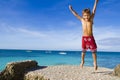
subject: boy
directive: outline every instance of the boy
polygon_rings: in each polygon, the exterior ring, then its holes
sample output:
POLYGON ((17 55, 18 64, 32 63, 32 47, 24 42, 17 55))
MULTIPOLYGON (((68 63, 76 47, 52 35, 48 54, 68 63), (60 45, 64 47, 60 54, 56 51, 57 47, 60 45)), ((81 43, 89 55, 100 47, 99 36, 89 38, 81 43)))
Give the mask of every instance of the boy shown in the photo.
POLYGON ((81 21, 82 25, 83 34, 82 39, 82 49, 81 60, 81 64, 80 65, 82 69, 84 64, 84 60, 85 54, 87 49, 90 49, 91 50, 94 62, 93 61, 94 69, 95 70, 97 70, 98 66, 97 65, 97 54, 96 56, 97 47, 96 43, 94 39, 93 32, 93 19, 95 14, 96 8, 98 1, 99 0, 95 0, 95 1, 92 13, 91 13, 89 9, 84 9, 82 12, 82 17, 78 15, 75 11, 75 9, 74 11, 71 5, 69 5, 70 12, 71 11, 72 12, 74 16, 75 16, 81 21))

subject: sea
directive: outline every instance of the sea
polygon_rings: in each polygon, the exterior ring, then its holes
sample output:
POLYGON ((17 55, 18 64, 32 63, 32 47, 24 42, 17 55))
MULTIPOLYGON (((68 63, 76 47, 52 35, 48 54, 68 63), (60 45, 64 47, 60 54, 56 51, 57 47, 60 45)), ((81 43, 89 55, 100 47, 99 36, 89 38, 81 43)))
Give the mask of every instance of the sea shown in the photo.
MULTIPOLYGON (((63 65, 80 65, 81 59, 81 51, 68 51, 62 50, 64 51, 60 50, 18 50, 0 49, 0 71, 4 70, 7 64, 11 62, 15 62, 27 60, 35 60, 37 61, 39 66, 46 66, 63 65)), ((110 52, 98 51, 97 54, 97 62, 99 67, 103 67, 113 69, 117 66, 116 65, 120 64, 120 52, 110 52)), ((92 54, 89 50, 88 52, 86 52, 85 60, 85 64, 83 65, 88 66, 93 66, 93 61, 92 54)))

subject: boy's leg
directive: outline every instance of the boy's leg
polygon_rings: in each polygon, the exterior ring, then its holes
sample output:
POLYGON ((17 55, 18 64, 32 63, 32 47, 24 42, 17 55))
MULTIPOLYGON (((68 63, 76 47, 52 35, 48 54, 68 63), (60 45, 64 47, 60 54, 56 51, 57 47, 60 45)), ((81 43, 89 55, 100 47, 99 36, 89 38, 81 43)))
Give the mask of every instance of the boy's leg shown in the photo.
POLYGON ((81 55, 81 62, 80 67, 83 68, 84 62, 85 52, 82 52, 81 55))
POLYGON ((97 65, 97 56, 95 52, 92 53, 92 54, 94 62, 93 63, 95 71, 96 69, 97 71, 98 66, 97 65))

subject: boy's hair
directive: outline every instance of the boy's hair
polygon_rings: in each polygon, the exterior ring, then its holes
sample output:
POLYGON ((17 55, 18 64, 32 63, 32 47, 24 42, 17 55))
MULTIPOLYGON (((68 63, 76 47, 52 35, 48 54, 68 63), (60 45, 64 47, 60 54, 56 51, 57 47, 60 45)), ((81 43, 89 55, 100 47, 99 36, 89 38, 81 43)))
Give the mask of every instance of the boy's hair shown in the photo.
POLYGON ((86 13, 91 14, 91 12, 89 8, 87 8, 83 10, 82 13, 82 14, 86 13))

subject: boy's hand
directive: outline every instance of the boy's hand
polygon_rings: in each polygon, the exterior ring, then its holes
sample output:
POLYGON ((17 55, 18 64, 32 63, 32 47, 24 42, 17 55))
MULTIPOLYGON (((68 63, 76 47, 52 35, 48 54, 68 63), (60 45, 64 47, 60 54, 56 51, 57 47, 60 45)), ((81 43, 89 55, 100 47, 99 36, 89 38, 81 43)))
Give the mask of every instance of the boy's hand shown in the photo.
POLYGON ((97 4, 99 0, 96 0, 97 4))
POLYGON ((69 9, 72 10, 72 6, 70 5, 69 4, 69 9))

